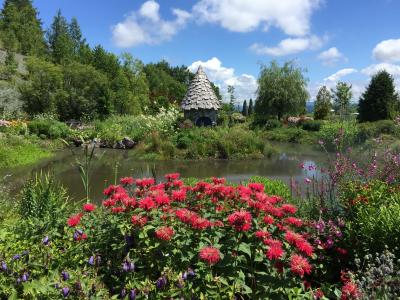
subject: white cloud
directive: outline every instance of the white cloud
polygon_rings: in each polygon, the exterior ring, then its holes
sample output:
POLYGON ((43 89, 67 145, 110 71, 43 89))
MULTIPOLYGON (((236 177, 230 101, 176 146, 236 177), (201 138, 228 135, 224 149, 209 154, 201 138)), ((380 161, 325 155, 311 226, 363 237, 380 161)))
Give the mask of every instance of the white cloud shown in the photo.
POLYGON ((362 73, 368 76, 371 76, 377 73, 378 71, 385 70, 393 76, 395 77, 400 76, 400 66, 398 65, 387 63, 382 63, 378 64, 374 64, 367 67, 361 70, 362 73))
POLYGON ((191 72, 196 72, 199 66, 202 66, 209 79, 215 83, 220 89, 221 93, 225 99, 228 99, 227 88, 229 84, 235 87, 235 95, 238 101, 251 98, 255 99, 255 93, 258 87, 256 77, 247 74, 235 75, 235 70, 232 68, 228 68, 223 66, 221 61, 216 57, 214 57, 206 61, 196 61, 191 64, 188 68, 191 72))
POLYGON ((335 83, 341 79, 343 77, 351 74, 354 73, 358 72, 356 69, 352 68, 344 68, 346 69, 342 69, 331 75, 325 78, 324 77, 324 82, 331 82, 335 83))
POLYGON ((336 47, 332 47, 327 50, 320 53, 317 58, 321 61, 323 65, 332 66, 336 64, 341 61, 347 61, 347 59, 336 47))
POLYGON ((169 21, 163 20, 160 16, 159 12, 160 6, 156 1, 151 0, 143 3, 139 10, 131 13, 121 22, 112 27, 112 35, 115 45, 122 48, 127 48, 136 46, 142 44, 158 44, 164 41, 170 40, 178 31, 184 27, 191 15, 186 11, 179 9, 173 9, 172 12, 176 19, 169 21))
POLYGON ((322 0, 250 0, 201 0, 193 7, 193 11, 200 21, 220 24, 223 27, 231 31, 240 32, 247 32, 252 31, 260 27, 266 31, 269 27, 274 26, 280 29, 286 34, 294 36, 304 36, 310 32, 310 19, 313 11, 317 9, 322 0))
POLYGON ((385 40, 376 45, 376 46, 373 50, 373 54, 374 58, 380 61, 387 62, 399 62, 400 60, 400 39, 388 39, 390 40, 385 40))
POLYGON ((294 54, 307 50, 315 50, 323 46, 324 42, 325 42, 325 38, 322 39, 313 35, 309 37, 297 38, 288 38, 280 41, 278 45, 273 47, 266 46, 262 44, 256 43, 249 47, 253 51, 257 54, 261 55, 282 56, 294 54))

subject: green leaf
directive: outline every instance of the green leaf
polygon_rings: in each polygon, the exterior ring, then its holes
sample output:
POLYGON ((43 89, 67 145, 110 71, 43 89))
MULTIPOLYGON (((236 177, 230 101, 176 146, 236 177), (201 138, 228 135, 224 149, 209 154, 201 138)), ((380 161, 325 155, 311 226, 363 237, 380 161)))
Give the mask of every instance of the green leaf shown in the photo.
POLYGON ((245 243, 241 243, 239 246, 238 250, 241 252, 245 253, 246 254, 250 257, 251 257, 251 249, 249 244, 245 243))

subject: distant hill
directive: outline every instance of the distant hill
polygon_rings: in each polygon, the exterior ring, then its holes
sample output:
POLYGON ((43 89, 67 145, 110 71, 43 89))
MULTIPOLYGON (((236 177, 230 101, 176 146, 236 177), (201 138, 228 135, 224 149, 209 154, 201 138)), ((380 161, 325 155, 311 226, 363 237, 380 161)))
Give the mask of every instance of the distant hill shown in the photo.
POLYGON ((306 102, 306 109, 307 113, 312 113, 314 109, 315 101, 309 101, 311 102, 306 102))

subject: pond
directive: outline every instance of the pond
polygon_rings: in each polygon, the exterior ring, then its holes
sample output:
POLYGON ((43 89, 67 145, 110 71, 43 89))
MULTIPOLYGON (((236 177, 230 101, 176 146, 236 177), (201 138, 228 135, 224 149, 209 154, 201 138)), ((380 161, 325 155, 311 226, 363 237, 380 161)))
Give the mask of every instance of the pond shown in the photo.
MULTIPOLYGON (((219 177, 224 177, 229 181, 238 183, 253 176, 262 176, 282 180, 289 183, 292 178, 300 182, 306 178, 316 176, 315 171, 302 169, 299 165, 320 165, 325 160, 325 154, 310 147, 298 145, 277 145, 278 154, 270 158, 255 160, 211 160, 193 161, 187 160, 149 161, 137 160, 130 151, 106 149, 96 149, 91 170, 91 198, 98 201, 102 198, 102 191, 106 185, 113 184, 116 178, 128 176, 139 177, 151 177, 154 169, 157 180, 162 180, 163 175, 172 172, 178 172, 183 177, 205 178, 214 176, 219 177)), ((58 181, 68 189, 69 194, 75 199, 82 199, 85 195, 75 159, 69 150, 64 150, 57 153, 53 158, 42 161, 36 165, 4 170, 0 170, 0 175, 10 186, 12 193, 17 194, 25 180, 37 172, 51 172, 58 181)))

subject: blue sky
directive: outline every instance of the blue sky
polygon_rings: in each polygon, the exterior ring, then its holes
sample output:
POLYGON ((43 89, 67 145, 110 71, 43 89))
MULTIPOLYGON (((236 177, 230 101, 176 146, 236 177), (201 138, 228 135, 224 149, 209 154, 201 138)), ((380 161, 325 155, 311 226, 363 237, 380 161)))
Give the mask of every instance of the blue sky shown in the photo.
POLYGON ((320 86, 324 84, 332 88, 339 79, 353 84, 355 102, 368 82, 369 76, 378 70, 384 68, 391 72, 400 88, 400 1, 396 0, 182 0, 152 0, 148 1, 126 0, 109 1, 101 0, 33 0, 34 5, 38 8, 45 28, 48 28, 56 12, 59 7, 67 18, 77 17, 87 41, 92 45, 101 44, 107 49, 118 54, 122 52, 129 52, 146 63, 166 59, 172 64, 185 64, 193 70, 202 64, 208 76, 219 85, 224 93, 228 84, 234 85, 239 99, 253 97, 257 87, 256 80, 259 70, 259 63, 267 63, 274 58, 281 62, 295 59, 299 65, 307 69, 307 76, 310 80, 309 88, 312 99, 320 86))

